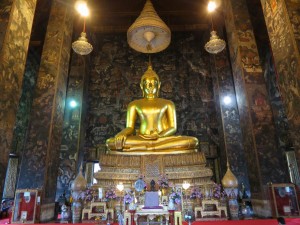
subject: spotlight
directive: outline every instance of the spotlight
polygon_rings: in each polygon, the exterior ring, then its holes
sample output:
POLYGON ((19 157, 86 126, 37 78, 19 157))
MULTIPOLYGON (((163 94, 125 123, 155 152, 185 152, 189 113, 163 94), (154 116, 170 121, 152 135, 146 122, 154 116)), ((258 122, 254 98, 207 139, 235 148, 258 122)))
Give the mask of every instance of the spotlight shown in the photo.
POLYGON ((83 0, 78 0, 77 2, 76 0, 75 7, 75 8, 81 16, 86 17, 89 15, 89 10, 87 4, 87 2, 83 0))
POLYGON ((71 100, 69 104, 71 108, 73 108, 77 107, 78 103, 74 100, 71 100))
POLYGON ((225 96, 223 99, 223 101, 225 105, 229 105, 230 104, 232 100, 230 96, 225 96))
POLYGON ((215 10, 217 6, 215 2, 214 1, 210 1, 208 4, 208 7, 207 8, 209 12, 211 12, 215 11, 215 10))

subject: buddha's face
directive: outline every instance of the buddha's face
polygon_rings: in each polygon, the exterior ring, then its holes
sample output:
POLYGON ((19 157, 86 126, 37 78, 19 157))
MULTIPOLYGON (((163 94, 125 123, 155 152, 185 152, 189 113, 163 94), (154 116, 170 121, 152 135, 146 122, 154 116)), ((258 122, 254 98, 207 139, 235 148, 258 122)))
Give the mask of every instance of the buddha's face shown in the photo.
POLYGON ((154 98, 158 96, 158 92, 160 87, 160 83, 158 79, 156 77, 152 76, 153 77, 145 77, 142 81, 141 86, 144 96, 144 97, 149 98, 154 98))

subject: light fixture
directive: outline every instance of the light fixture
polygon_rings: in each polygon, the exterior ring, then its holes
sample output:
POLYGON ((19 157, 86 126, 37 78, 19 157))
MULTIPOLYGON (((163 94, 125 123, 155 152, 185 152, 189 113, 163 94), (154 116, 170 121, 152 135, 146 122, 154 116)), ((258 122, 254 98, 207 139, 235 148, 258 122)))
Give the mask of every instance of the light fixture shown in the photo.
POLYGON ((216 7, 217 7, 215 1, 211 1, 208 3, 208 7, 207 8, 209 12, 211 12, 215 11, 216 7))
POLYGON ((186 190, 190 187, 190 183, 189 183, 186 181, 184 181, 182 185, 183 189, 186 190))
POLYGON ((75 100, 71 100, 69 104, 71 108, 75 108, 78 104, 75 100))
MULTIPOLYGON (((189 185, 191 184, 186 181, 184 181, 182 185, 182 186, 185 191, 186 193, 187 191, 187 189, 191 186, 189 185)), ((187 193, 183 194, 185 195, 185 200, 184 198, 185 202, 184 201, 185 208, 184 206, 185 210, 185 214, 187 214, 188 209, 187 208, 187 193)))
POLYGON ((93 49, 93 47, 88 41, 86 37, 86 31, 85 33, 86 25, 85 27, 86 19, 85 19, 89 14, 89 9, 88 9, 86 1, 77 1, 75 5, 76 10, 80 13, 84 20, 83 25, 83 31, 80 36, 78 40, 72 43, 72 48, 77 54, 82 55, 87 55, 91 53, 93 49))
POLYGON ((224 49, 226 45, 225 41, 219 38, 216 31, 212 30, 211 33, 210 41, 208 41, 205 45, 205 50, 210 53, 212 54, 216 54, 220 52, 224 49))
POLYGON ((121 195, 120 198, 120 202, 121 212, 123 211, 122 208, 123 210, 122 201, 123 194, 124 186, 122 182, 121 182, 117 184, 116 188, 120 191, 121 195))
POLYGON ((77 0, 75 3, 75 8, 76 10, 80 15, 85 17, 89 15, 89 10, 87 5, 87 1, 83 0, 77 0))
POLYGON ((124 190, 124 186, 122 182, 118 183, 120 184, 116 184, 118 185, 116 186, 119 191, 122 192, 124 190))
POLYGON ((146 53, 156 53, 161 51, 165 49, 169 46, 171 39, 171 32, 169 28, 162 20, 158 15, 155 10, 150 0, 147 0, 141 13, 135 21, 129 28, 127 32, 127 39, 129 46, 139 52, 146 53))
MULTIPOLYGON (((216 54, 220 52, 224 49, 226 45, 225 41, 219 38, 216 31, 214 30, 213 23, 212 15, 211 14, 211 19, 212 29, 210 39, 205 45, 204 47, 206 51, 212 54, 216 54)), ((214 12, 216 8, 216 4, 214 1, 210 1, 208 4, 208 10, 210 13, 214 12)))
POLYGON ((232 100, 230 96, 225 96, 223 99, 224 104, 226 105, 230 105, 230 104, 232 100))

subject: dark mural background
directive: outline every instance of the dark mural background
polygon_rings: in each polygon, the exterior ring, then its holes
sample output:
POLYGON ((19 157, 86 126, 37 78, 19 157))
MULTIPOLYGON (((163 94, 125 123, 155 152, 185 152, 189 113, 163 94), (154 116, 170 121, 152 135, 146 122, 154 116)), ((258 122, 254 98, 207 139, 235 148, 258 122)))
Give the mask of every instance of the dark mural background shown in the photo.
MULTIPOLYGON (((98 45, 94 51, 93 64, 91 71, 89 87, 86 141, 86 147, 99 147, 103 151, 106 139, 113 136, 126 126, 126 111, 128 103, 135 99, 142 98, 142 94, 139 85, 141 77, 147 68, 148 56, 145 54, 141 54, 129 48, 127 43, 125 34, 119 34, 117 35, 100 35, 96 37, 98 45)), ((212 86, 212 81, 209 70, 209 60, 197 35, 190 33, 173 33, 170 46, 163 52, 152 55, 152 63, 154 69, 161 79, 161 84, 160 97, 172 100, 176 104, 178 127, 178 134, 195 136, 202 142, 211 142, 210 138, 207 133, 208 128, 217 128, 215 107, 213 99, 212 86)))
POLYGON ((3 42, 4 40, 7 27, 9 19, 9 17, 13 1, 11 0, 1 0, 0 5, 0 51, 2 48, 3 42))
POLYGON ((32 109, 31 118, 34 118, 30 122, 27 141, 23 150, 23 155, 17 188, 39 188, 43 189, 43 203, 49 203, 54 201, 56 188, 56 181, 59 164, 58 156, 61 142, 63 117, 64 112, 66 89, 68 73, 73 23, 73 14, 66 5, 58 1, 54 1, 51 8, 50 17, 45 38, 45 42, 41 59, 33 102, 32 109))
POLYGON ((299 17, 299 3, 297 2, 278 0, 279 1, 261 0, 265 19, 269 35, 277 75, 276 82, 277 87, 280 93, 280 98, 282 99, 286 115, 289 125, 290 136, 297 155, 298 167, 299 168, 300 143, 299 139, 300 117, 300 104, 299 83, 300 68, 299 47, 299 23, 298 19, 299 17))
POLYGON ((265 185, 269 182, 279 183, 283 182, 287 182, 288 176, 284 153, 278 146, 278 142, 276 142, 276 129, 267 88, 263 74, 263 70, 259 56, 257 47, 254 36, 252 24, 250 20, 250 16, 244 0, 232 1, 234 0, 227 0, 225 6, 226 15, 225 20, 227 34, 234 80, 242 131, 243 135, 244 147, 247 161, 249 178, 251 185, 252 196, 260 198, 265 198, 265 185))
POLYGON ((0 69, 1 73, 0 80, 0 87, 1 91, 0 98, 0 147, 1 151, 0 162, 0 192, 2 192, 6 169, 9 155, 11 148, 14 126, 15 128, 16 117, 20 96, 21 96, 23 79, 28 48, 34 13, 36 2, 35 0, 23 1, 15 0, 12 8, 12 1, 1 1, 0 6, 1 7, 0 14, 0 59, 0 69))
POLYGON ((28 59, 26 63, 25 71, 24 75, 22 88, 22 92, 17 113, 16 118, 16 124, 14 130, 14 135, 13 137, 11 153, 15 153, 21 155, 28 126, 33 98, 34 90, 36 82, 38 68, 39 68, 40 59, 40 55, 33 49, 29 49, 28 54, 28 59))

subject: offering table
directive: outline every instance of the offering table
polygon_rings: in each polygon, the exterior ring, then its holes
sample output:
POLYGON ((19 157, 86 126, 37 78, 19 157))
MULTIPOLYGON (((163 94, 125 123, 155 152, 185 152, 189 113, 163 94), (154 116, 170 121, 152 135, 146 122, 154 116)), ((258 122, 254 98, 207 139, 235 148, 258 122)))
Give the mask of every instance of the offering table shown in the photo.
POLYGON ((141 209, 143 210, 138 210, 135 212, 134 219, 136 225, 138 225, 138 219, 143 216, 147 218, 147 223, 148 225, 152 223, 151 221, 156 218, 159 217, 160 219, 160 225, 163 225, 163 218, 165 218, 165 225, 168 225, 169 223, 169 211, 161 209, 141 209))

